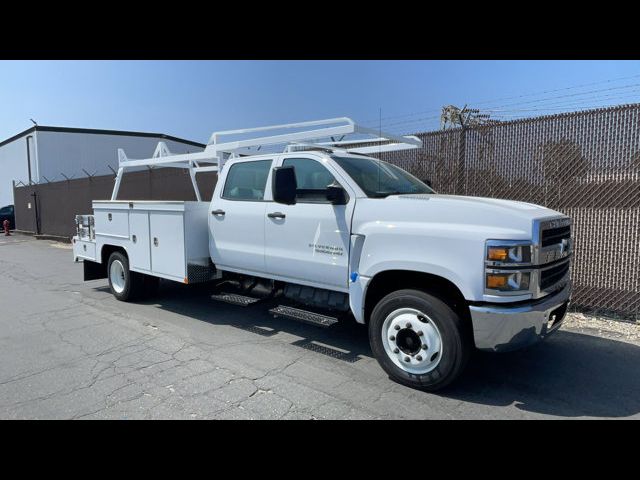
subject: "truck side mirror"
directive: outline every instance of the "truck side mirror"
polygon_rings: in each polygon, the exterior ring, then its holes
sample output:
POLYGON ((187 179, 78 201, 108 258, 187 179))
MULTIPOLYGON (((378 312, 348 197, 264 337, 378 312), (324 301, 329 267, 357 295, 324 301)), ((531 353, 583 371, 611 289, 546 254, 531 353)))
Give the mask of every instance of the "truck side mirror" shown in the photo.
POLYGON ((347 196, 345 191, 343 187, 334 181, 333 183, 327 186, 326 193, 326 197, 328 201, 335 205, 345 205, 347 202, 347 196))
POLYGON ((423 180, 422 178, 422 182, 426 184, 428 187, 432 188, 432 184, 430 179, 426 178, 424 178, 423 180))
POLYGON ((273 169, 273 177, 272 184, 273 198, 275 202, 288 205, 292 205, 296 203, 296 196, 297 184, 295 174, 295 170, 293 166, 282 166, 273 169))

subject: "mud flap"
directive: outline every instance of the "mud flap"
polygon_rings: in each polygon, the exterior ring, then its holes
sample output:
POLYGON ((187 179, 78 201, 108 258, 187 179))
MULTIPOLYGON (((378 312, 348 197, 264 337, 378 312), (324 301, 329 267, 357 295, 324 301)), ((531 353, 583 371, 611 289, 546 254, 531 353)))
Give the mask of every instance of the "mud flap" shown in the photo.
POLYGON ((83 261, 84 277, 84 281, 107 278, 107 270, 105 265, 90 261, 85 259, 83 261))

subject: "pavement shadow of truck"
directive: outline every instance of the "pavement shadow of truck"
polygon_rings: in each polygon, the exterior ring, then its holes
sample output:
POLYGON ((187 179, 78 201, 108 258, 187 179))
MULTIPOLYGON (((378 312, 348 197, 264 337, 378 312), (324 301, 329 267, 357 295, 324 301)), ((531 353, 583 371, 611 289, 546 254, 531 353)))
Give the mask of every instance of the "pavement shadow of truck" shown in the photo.
POLYGON ((466 371, 456 384, 441 394, 445 396, 468 402, 492 406, 505 406, 513 404, 522 411, 567 418, 591 417, 620 418, 638 414, 640 410, 640 376, 637 369, 640 364, 640 347, 634 344, 573 332, 560 330, 547 341, 526 350, 510 353, 494 354, 478 352, 474 354, 466 371))
POLYGON ((137 303, 155 305, 162 309, 201 320, 215 325, 227 325, 265 337, 270 337, 280 332, 285 332, 302 338, 290 343, 292 345, 349 363, 355 363, 363 357, 373 358, 368 341, 366 327, 353 321, 338 322, 327 328, 320 328, 284 318, 275 317, 268 312, 269 308, 278 304, 277 300, 263 302, 245 307, 241 307, 209 299, 214 292, 214 286, 209 284, 183 285, 175 282, 161 281, 159 294, 137 303))

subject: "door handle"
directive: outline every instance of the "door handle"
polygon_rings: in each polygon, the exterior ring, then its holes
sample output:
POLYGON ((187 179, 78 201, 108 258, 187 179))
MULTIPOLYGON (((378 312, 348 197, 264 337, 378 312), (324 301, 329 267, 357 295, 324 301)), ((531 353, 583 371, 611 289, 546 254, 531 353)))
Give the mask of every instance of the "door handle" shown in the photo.
POLYGON ((216 209, 218 210, 213 210, 211 213, 215 216, 223 216, 225 215, 225 211, 220 209, 216 209))
POLYGON ((266 215, 270 218, 284 219, 286 215, 284 213, 278 212, 273 212, 266 215))

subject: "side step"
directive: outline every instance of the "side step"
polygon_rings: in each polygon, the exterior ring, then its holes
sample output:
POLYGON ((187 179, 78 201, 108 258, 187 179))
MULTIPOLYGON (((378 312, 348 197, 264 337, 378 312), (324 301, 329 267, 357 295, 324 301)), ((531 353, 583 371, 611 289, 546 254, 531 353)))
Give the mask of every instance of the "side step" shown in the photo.
POLYGON ((326 328, 338 322, 337 318, 324 315, 284 305, 280 305, 268 311, 277 317, 280 316, 296 320, 313 325, 326 328))
POLYGON ((233 293, 226 293, 224 292, 219 294, 215 294, 210 297, 214 300, 221 301, 235 305, 246 307, 260 301, 260 298, 251 297, 233 293))

